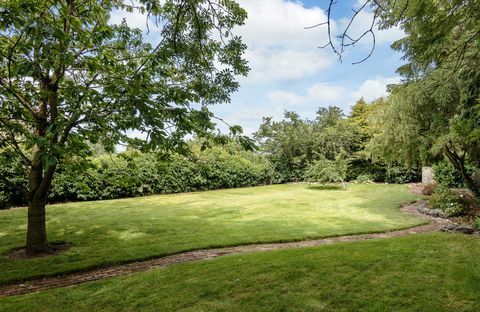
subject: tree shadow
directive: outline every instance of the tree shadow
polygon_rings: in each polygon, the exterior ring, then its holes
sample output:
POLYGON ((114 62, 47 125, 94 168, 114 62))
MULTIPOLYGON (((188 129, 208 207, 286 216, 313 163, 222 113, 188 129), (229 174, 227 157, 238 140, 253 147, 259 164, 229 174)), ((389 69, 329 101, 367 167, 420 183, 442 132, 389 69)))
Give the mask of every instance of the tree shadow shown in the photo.
POLYGON ((309 185, 308 184, 307 189, 316 190, 343 190, 341 185, 309 185))

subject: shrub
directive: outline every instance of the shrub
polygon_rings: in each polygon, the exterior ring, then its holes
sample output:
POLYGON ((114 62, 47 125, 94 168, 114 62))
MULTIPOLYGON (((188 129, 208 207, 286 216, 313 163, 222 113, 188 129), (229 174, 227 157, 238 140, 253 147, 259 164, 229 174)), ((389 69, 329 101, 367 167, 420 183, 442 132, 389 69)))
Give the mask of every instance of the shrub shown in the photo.
MULTIPOLYGON (((153 194, 186 192, 224 188, 231 188, 257 185, 271 183, 273 175, 273 170, 269 162, 263 157, 251 152, 243 150, 239 145, 233 143, 223 146, 215 146, 202 152, 199 144, 191 143, 189 157, 173 153, 166 159, 154 153, 143 153, 132 149, 119 154, 104 154, 93 157, 88 162, 79 157, 73 157, 62 163, 62 167, 58 168, 53 180, 49 196, 49 202, 58 202, 92 200, 109 199, 141 196, 153 194)), ((25 195, 28 185, 27 173, 18 159, 13 160, 0 149, 0 209, 7 208, 12 205, 26 205, 25 195)))
MULTIPOLYGON (((435 178, 436 182, 447 188, 460 188, 465 187, 461 174, 454 167, 449 161, 444 160, 434 165, 433 167, 435 174, 435 178)), ((467 173, 473 176, 475 169, 472 165, 466 165, 467 173)))
POLYGON ((458 216, 465 215, 471 212, 472 205, 475 205, 476 200, 474 196, 470 191, 462 189, 450 189, 443 187, 438 187, 430 198, 429 201, 430 207, 434 209, 439 209, 445 212, 449 216, 458 216))
POLYGON ((21 159, 8 151, 9 150, 0 150, 0 209, 8 208, 11 206, 16 206, 23 205, 27 202, 25 196, 28 184, 28 176, 25 168, 21 163, 21 159))
POLYGON ((371 177, 372 181, 377 182, 398 183, 402 184, 404 183, 417 182, 421 180, 421 168, 414 166, 409 167, 396 163, 388 165, 381 161, 377 162, 374 162, 370 160, 359 158, 361 159, 354 159, 350 161, 347 180, 354 180, 361 175, 367 175, 371 177))
POLYGON ((474 226, 476 229, 480 231, 480 217, 477 217, 474 222, 474 226))
POLYGON ((356 178, 355 182, 357 183, 364 184, 373 183, 373 178, 369 175, 360 175, 356 178))
POLYGON ((309 165, 305 174, 306 180, 318 182, 322 184, 329 183, 342 183, 343 190, 345 190, 345 182, 347 173, 348 163, 343 153, 340 153, 334 160, 330 160, 323 157, 309 165))
POLYGON ((252 186, 268 183, 271 179, 272 171, 268 161, 254 153, 243 151, 237 145, 216 146, 201 152, 199 145, 191 144, 191 155, 185 156, 173 153, 166 160, 153 153, 143 153, 131 150, 117 155, 103 155, 93 158, 90 166, 80 166, 74 161, 63 166, 56 175, 52 184, 52 190, 49 198, 51 202, 106 199, 141 196, 153 194, 186 192, 225 188, 252 186))
POLYGON ((392 165, 387 167, 385 178, 385 182, 389 183, 393 183, 400 184, 421 181, 421 169, 418 167, 409 167, 397 165, 392 165))
POLYGON ((429 183, 423 186, 422 190, 422 194, 425 195, 432 195, 437 187, 438 187, 438 184, 435 182, 431 182, 433 183, 429 183))
POLYGON ((0 209, 4 209, 9 208, 10 204, 10 197, 4 191, 0 191, 0 209))

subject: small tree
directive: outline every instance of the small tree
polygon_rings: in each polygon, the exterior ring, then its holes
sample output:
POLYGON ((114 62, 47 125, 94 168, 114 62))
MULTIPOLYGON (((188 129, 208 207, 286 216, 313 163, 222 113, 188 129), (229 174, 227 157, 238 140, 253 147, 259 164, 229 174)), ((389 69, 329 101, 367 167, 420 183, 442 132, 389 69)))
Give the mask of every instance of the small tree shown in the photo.
POLYGON ((318 160, 311 163, 306 172, 305 175, 308 180, 317 182, 322 184, 331 183, 341 183, 343 190, 346 190, 346 178, 348 165, 348 161, 343 151, 336 156, 334 160, 329 160, 323 156, 318 160))

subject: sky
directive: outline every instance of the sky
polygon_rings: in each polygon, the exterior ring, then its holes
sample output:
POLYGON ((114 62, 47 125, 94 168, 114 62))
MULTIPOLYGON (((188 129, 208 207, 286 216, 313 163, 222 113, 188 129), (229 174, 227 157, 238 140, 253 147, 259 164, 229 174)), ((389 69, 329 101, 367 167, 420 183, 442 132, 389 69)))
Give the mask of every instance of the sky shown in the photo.
MULTIPOLYGON (((311 29, 304 28, 326 21, 327 0, 236 0, 248 12, 248 18, 244 26, 237 28, 234 33, 242 37, 248 48, 245 55, 251 69, 248 77, 239 77, 241 88, 231 97, 231 103, 212 106, 210 110, 230 124, 241 125, 247 135, 257 131, 263 117, 272 117, 276 120, 280 120, 285 110, 298 112, 302 117, 313 119, 318 108, 333 105, 340 107, 347 113, 356 100, 362 97, 369 102, 386 94, 386 85, 398 82, 400 77, 394 72, 401 64, 401 54, 391 50, 390 45, 403 36, 402 30, 395 28, 383 31, 376 30, 376 47, 372 56, 359 65, 351 65, 368 55, 372 46, 371 37, 367 36, 361 42, 347 50, 341 63, 330 48, 320 49, 327 41, 327 26, 321 26, 311 29)), ((359 0, 343 0, 337 2, 332 11, 332 28, 338 32, 345 27, 353 13, 352 9, 358 8, 359 0)), ((360 13, 352 28, 351 35, 357 35, 369 28, 372 16, 370 12, 360 13)), ((111 17, 115 21, 125 18, 128 24, 145 30, 144 19, 133 14, 119 13, 111 17)))

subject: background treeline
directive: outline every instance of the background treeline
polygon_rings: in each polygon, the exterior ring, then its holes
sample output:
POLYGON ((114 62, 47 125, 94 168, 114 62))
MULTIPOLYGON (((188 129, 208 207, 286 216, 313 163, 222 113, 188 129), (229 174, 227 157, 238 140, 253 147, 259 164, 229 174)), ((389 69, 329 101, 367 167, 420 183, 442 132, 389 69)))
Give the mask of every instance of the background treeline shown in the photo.
POLYGON ((384 99, 379 99, 369 104, 361 99, 352 107, 349 117, 345 115, 340 108, 333 106, 326 108, 322 107, 317 110, 315 120, 303 119, 295 112, 285 112, 283 121, 275 121, 271 118, 265 118, 258 132, 255 133, 255 137, 259 143, 262 153, 270 162, 274 170, 274 182, 279 183, 294 181, 303 181, 309 178, 309 173, 315 165, 325 161, 333 161, 340 156, 348 163, 345 180, 350 181, 368 182, 406 183, 419 180, 421 176, 420 164, 415 162, 405 164, 395 161, 389 161, 378 155, 374 156, 370 151, 370 141, 381 129, 375 127, 375 117, 378 112, 385 104, 384 99))
MULTIPOLYGON (((200 142, 194 140, 188 144, 187 154, 145 152, 129 149, 125 152, 114 154, 105 153, 102 148, 92 145, 92 154, 89 158, 75 157, 66 160, 55 175, 48 199, 50 203, 59 202, 108 199, 138 196, 252 186, 264 184, 309 181, 309 173, 324 161, 334 160, 341 156, 347 167, 344 181, 402 183, 420 180, 420 168, 418 164, 403 165, 397 162, 388 162, 380 157, 373 158, 368 145, 378 129, 373 126, 375 113, 385 104, 383 98, 368 104, 361 98, 352 108, 351 114, 347 116, 337 107, 319 108, 314 120, 302 119, 296 112, 286 112, 282 121, 275 121, 271 118, 265 118, 258 131, 253 135, 259 149, 255 151, 247 151, 234 141, 224 145, 218 145, 202 150, 200 142)), ((0 207, 26 205, 25 193, 28 188, 28 176, 20 161, 3 149, 0 158, 0 207)))
MULTIPOLYGON (((49 203, 59 202, 109 199, 159 194, 186 192, 251 186, 275 183, 310 181, 330 182, 351 181, 360 183, 371 182, 404 183, 420 181, 422 160, 418 158, 392 158, 384 151, 391 148, 384 136, 392 135, 385 132, 385 112, 390 106, 389 99, 382 98, 369 103, 360 98, 353 106, 349 115, 345 115, 339 107, 319 108, 313 120, 304 119, 294 112, 285 112, 283 120, 275 121, 271 118, 265 118, 259 129, 253 136, 258 146, 257 151, 246 151, 240 144, 232 142, 203 149, 200 142, 193 140, 188 144, 188 152, 183 154, 172 152, 168 153, 142 152, 132 149, 116 154, 107 153, 99 146, 92 146, 92 154, 89 158, 77 157, 67 159, 55 175, 49 196, 49 203), (346 169, 342 171, 336 167, 340 160, 346 169), (318 175, 332 175, 324 179, 318 175)), ((20 161, 5 149, 0 152, 0 207, 26 205, 25 193, 28 188, 28 176, 20 161)), ((465 187, 462 177, 450 162, 438 157, 434 161, 438 182, 448 187, 465 187)), ((467 168, 470 175, 477 170, 470 164, 467 168)))

